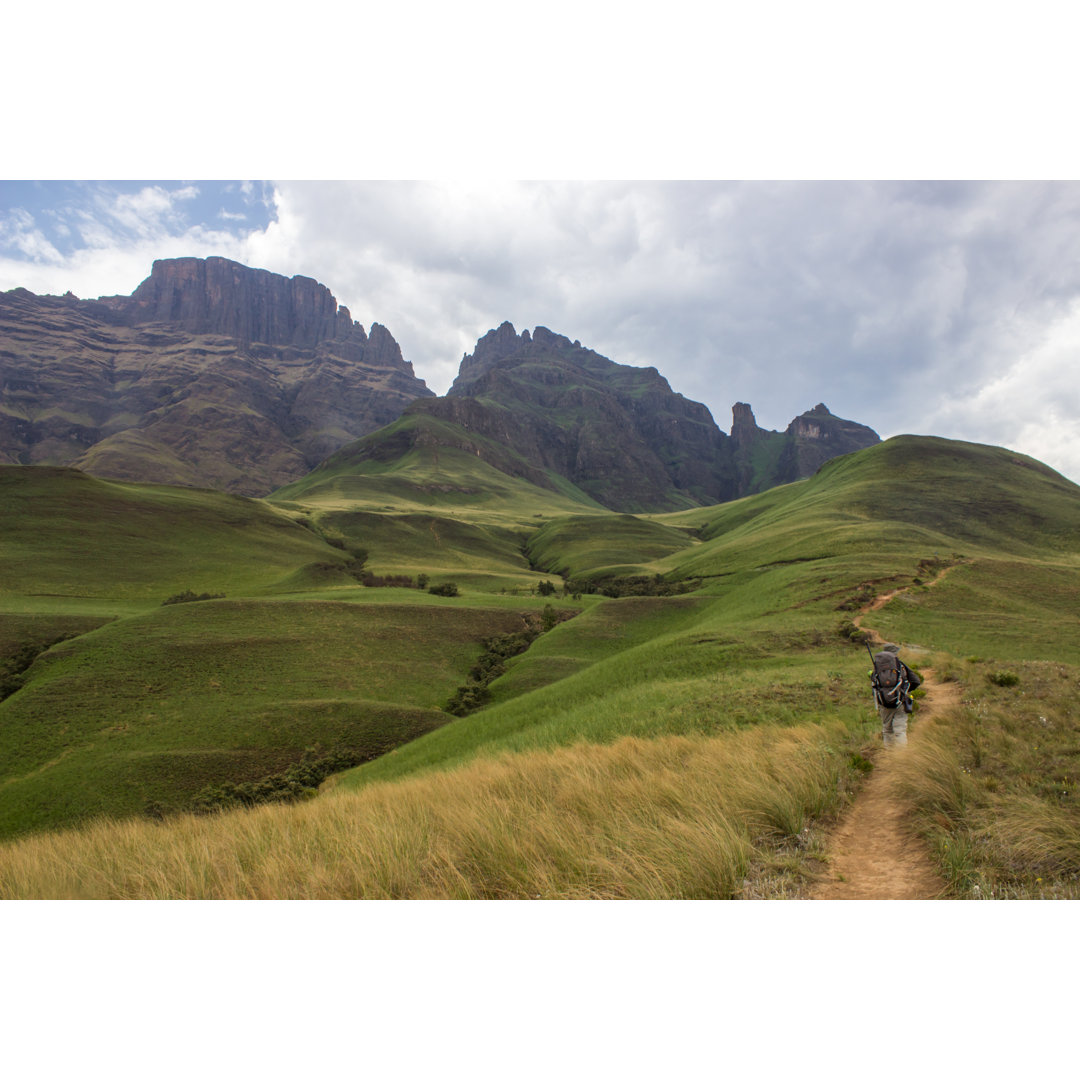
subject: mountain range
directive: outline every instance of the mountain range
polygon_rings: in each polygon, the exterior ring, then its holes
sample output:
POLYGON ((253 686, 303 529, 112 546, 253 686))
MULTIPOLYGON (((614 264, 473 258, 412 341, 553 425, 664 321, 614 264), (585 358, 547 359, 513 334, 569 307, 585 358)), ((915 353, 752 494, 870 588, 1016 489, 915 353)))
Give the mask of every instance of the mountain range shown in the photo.
POLYGON ((323 285, 308 277, 286 277, 219 258, 157 260, 149 277, 130 295, 84 299, 36 295, 22 288, 0 294, 0 463, 74 466, 99 477, 205 487, 258 497, 312 474, 384 467, 418 452, 465 451, 501 473, 588 503, 623 512, 664 511, 722 502, 807 476, 829 459, 879 442, 870 427, 834 417, 823 403, 795 418, 784 432, 759 429, 749 404, 736 403, 730 435, 720 430, 706 407, 675 392, 656 368, 621 365, 543 326, 519 334, 508 321, 480 338, 445 397, 436 397, 414 373, 389 330, 375 322, 367 332, 323 285))

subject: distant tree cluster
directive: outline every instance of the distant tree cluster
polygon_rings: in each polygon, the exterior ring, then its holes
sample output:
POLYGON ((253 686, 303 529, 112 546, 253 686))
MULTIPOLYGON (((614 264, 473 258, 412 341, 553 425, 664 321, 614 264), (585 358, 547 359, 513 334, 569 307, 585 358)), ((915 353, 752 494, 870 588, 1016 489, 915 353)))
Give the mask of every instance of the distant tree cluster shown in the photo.
POLYGON ((598 594, 612 598, 635 596, 666 596, 679 595, 695 591, 702 586, 702 578, 687 579, 680 581, 670 581, 658 574, 653 576, 644 575, 606 578, 595 580, 572 579, 567 581, 564 592, 576 596, 583 594, 598 594))
POLYGON ((421 573, 415 579, 407 575, 378 575, 366 571, 359 579, 365 587, 389 587, 425 589, 432 595, 453 597, 459 595, 459 588, 454 582, 448 582, 428 587, 429 578, 427 574, 421 573))
POLYGON ((226 594, 216 593, 205 593, 197 594, 190 590, 185 590, 184 592, 176 594, 163 601, 161 606, 184 603, 195 602, 224 598, 226 594))

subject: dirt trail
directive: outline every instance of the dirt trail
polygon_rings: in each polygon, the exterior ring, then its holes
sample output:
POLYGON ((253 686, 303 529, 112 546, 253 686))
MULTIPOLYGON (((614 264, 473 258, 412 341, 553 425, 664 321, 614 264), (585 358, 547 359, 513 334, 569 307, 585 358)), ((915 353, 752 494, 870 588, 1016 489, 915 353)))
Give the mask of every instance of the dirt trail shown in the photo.
MULTIPOLYGON (((923 841, 915 835, 908 823, 904 809, 891 794, 890 777, 899 755, 905 754, 905 747, 879 748, 873 755, 874 769, 829 838, 827 849, 830 876, 811 891, 810 899, 933 899, 942 896, 945 884, 932 863, 923 841)), ((959 687, 955 684, 938 682, 932 670, 922 670, 925 692, 916 715, 919 722, 948 706, 959 702, 959 687)), ((879 596, 853 621, 859 626, 864 615, 879 608, 901 590, 879 596)), ((873 631, 867 630, 872 644, 881 644, 881 638, 873 631)), ((908 740, 918 740, 918 723, 909 731, 908 740)))

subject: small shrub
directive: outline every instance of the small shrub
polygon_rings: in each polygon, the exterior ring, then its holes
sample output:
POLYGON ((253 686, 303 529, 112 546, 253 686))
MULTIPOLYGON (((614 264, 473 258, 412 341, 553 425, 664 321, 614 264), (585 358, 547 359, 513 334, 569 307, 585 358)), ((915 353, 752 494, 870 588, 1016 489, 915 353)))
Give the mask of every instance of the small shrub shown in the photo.
POLYGON ((987 678, 989 682, 1000 687, 1011 687, 1017 685, 1020 681, 1019 676, 1012 672, 1004 670, 987 673, 987 678))
POLYGON ((457 585, 452 582, 447 582, 442 584, 429 587, 428 592, 433 595, 451 597, 455 597, 459 595, 459 590, 457 585))
POLYGON ((553 596, 556 592, 556 587, 550 580, 546 580, 537 584, 536 589, 537 593, 541 596, 553 596))

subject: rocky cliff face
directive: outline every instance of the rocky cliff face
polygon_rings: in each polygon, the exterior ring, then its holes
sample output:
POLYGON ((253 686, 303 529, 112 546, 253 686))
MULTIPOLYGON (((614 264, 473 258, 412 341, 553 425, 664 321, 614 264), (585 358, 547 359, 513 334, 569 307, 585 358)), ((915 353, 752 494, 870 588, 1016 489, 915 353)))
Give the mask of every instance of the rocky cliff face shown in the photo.
MULTIPOLYGON (((833 417, 821 406, 793 422, 784 433, 759 429, 749 404, 735 404, 730 437, 719 430, 706 406, 677 395, 656 369, 622 366, 544 327, 518 333, 508 321, 483 336, 461 362, 459 374, 446 397, 415 402, 407 412, 428 414, 453 427, 440 429, 448 445, 467 447, 493 467, 544 486, 552 486, 551 473, 565 478, 600 503, 619 512, 660 511, 725 501, 813 473, 822 460, 879 440, 871 430, 833 417)), ((370 455, 390 452, 374 441, 361 452, 370 455)))
POLYGON ((314 347, 325 341, 354 339, 361 346, 367 340, 362 326, 353 322, 347 308, 340 307, 329 290, 311 278, 296 276, 289 278, 218 257, 204 259, 186 258, 154 261, 150 277, 140 284, 131 296, 102 298, 100 303, 119 313, 127 324, 163 323, 193 334, 214 334, 233 338, 240 342, 314 347))
POLYGON ((636 368, 618 364, 542 326, 519 334, 506 322, 479 340, 474 353, 463 358, 459 374, 446 398, 419 402, 414 407, 455 423, 468 423, 472 430, 498 442, 511 445, 529 462, 563 476, 602 504, 621 511, 671 509, 734 496, 734 475, 722 451, 727 438, 718 430, 705 406, 676 394, 655 368, 636 368))
POLYGON ((287 278, 219 258, 162 260, 131 296, 84 301, 72 296, 36 296, 21 288, 0 295, 0 462, 75 466, 105 477, 212 487, 258 496, 301 476, 334 450, 394 420, 411 401, 431 394, 385 327, 373 323, 369 336, 324 286, 307 277, 287 278))

